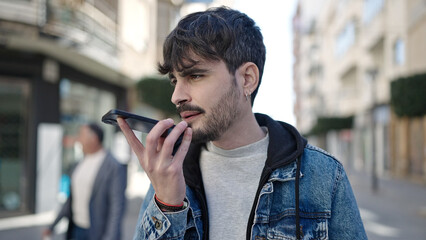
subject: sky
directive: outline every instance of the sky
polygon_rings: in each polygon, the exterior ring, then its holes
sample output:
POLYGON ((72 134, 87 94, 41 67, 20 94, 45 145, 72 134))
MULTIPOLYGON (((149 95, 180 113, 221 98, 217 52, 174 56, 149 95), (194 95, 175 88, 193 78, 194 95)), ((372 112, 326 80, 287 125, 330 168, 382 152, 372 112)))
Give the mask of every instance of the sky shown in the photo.
POLYGON ((256 0, 236 0, 233 8, 245 13, 255 21, 260 28, 263 35, 266 48, 266 59, 264 72, 261 85, 253 107, 254 112, 258 112, 267 114, 276 120, 284 121, 291 124, 295 125, 295 118, 293 112, 294 95, 293 91, 292 74, 293 57, 292 42, 292 18, 296 8, 297 0, 266 0, 262 1, 256 0))

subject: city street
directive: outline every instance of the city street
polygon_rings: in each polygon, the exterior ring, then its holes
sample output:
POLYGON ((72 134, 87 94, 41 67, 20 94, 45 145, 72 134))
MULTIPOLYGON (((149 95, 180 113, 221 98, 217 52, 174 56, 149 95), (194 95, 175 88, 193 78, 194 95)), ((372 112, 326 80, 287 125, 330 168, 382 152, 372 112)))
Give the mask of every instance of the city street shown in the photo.
MULTIPOLYGON (((29 239, 33 240, 42 239, 42 231, 47 227, 46 222, 50 222, 51 218, 47 218, 49 221, 43 219, 39 219, 39 222, 29 222, 27 227, 23 227, 0 230, 0 240, 16 240, 29 239)), ((142 202, 142 198, 136 197, 128 200, 127 210, 123 224, 123 231, 122 235, 124 240, 131 240, 133 236, 140 206, 142 202)), ((65 234, 61 233, 52 236, 51 240, 63 240, 65 234)), ((5 224, 4 220, 0 220, 0 229, 2 229, 2 223, 5 224)), ((6 219, 6 221, 15 221, 12 219, 6 219)), ((63 229, 58 231, 63 232, 63 229)), ((25 219, 22 220, 25 221, 25 219)))
MULTIPOLYGON (((372 193, 370 184, 371 178, 369 174, 352 171, 347 171, 354 190, 368 236, 370 240, 383 240, 410 239, 417 240, 426 239, 426 186, 419 185, 401 180, 385 179, 379 179, 379 191, 376 193, 372 193)), ((48 222, 46 219, 51 220, 51 216, 44 217, 35 215, 24 218, 10 219, 0 220, 0 239, 4 240, 27 239, 41 239, 41 235, 42 231, 48 222), (11 222, 16 221, 20 227, 13 227, 11 222), (5 227, 7 223, 9 227, 5 227)), ((129 198, 127 211, 123 225, 123 239, 128 240, 132 239, 140 205, 142 200, 140 196, 135 195, 129 198)), ((63 235, 55 235, 52 240, 63 239, 63 235)), ((135 178, 147 183, 146 177, 135 178)), ((135 185, 130 185, 132 189, 135 185)))
MULTIPOLYGON (((54 221, 67 199, 73 199, 67 212, 71 221, 97 232, 96 225, 106 237, 118 238, 114 227, 122 227, 120 240, 133 240, 142 201, 157 201, 145 196, 151 182, 144 170, 152 174, 158 197, 166 203, 175 204, 182 200, 178 184, 183 181, 201 184, 207 195, 209 210, 201 216, 211 220, 204 224, 221 239, 250 237, 252 221, 261 224, 257 238, 286 238, 279 228, 307 238, 319 238, 320 232, 346 233, 348 240, 360 239, 348 230, 364 236, 352 196, 339 194, 340 186, 349 191, 349 184, 339 185, 326 162, 308 169, 301 157, 324 160, 328 157, 299 151, 303 146, 301 137, 332 154, 342 163, 350 181, 369 240, 426 240, 426 0, 274 0, 261 2, 254 0, 90 0, 0 0, 0 240, 61 240, 66 238, 69 222, 64 218, 56 224, 51 235, 43 237, 43 233, 54 221), (286 157, 297 158, 302 162, 294 172, 299 178, 274 182, 275 195, 265 197, 270 216, 247 219, 245 213, 258 203, 253 197, 255 187, 265 179, 264 173, 284 163, 286 157), (139 116, 129 118, 120 113, 137 137, 115 125, 117 119, 108 119, 107 114, 119 109, 139 116), (177 154, 189 155, 183 159, 168 150, 178 131, 185 127, 186 138, 177 154), (145 126, 139 115, 159 120, 159 127, 145 126), (185 179, 174 170, 180 159, 185 162, 185 179), (167 117, 176 124, 157 136, 167 117), (290 182, 291 190, 276 191, 281 185, 290 182), (242 166, 217 163, 228 158, 242 166), (240 190, 220 188, 221 181, 240 190), (195 142, 211 141, 215 144, 195 146, 195 142), (313 176, 322 176, 315 182, 306 178, 313 176), (259 165, 240 161, 248 158, 259 165), (267 159, 264 169, 260 157, 267 159), (313 227, 306 227, 312 221, 318 223, 313 227), (200 161, 193 170, 192 161, 200 161), (139 139, 143 146, 134 146, 139 139), (347 217, 343 223, 340 213, 347 217), (299 181, 305 185, 294 185, 299 181)), ((157 229, 168 226, 149 214, 157 229)), ((161 211, 174 210, 180 206, 162 206, 157 198, 161 211)), ((176 220, 172 226, 186 225, 186 221, 176 220)), ((189 201, 197 218, 196 201, 189 201)), ((179 229, 180 237, 192 231, 179 229)), ((140 225, 141 231, 151 231, 140 225)))
POLYGON ((371 175, 352 171, 347 172, 354 190, 368 236, 369 240, 385 240, 408 239, 419 240, 426 239, 426 186, 412 183, 403 180, 385 179, 379 179, 379 186, 377 194, 372 192, 371 183, 371 175))

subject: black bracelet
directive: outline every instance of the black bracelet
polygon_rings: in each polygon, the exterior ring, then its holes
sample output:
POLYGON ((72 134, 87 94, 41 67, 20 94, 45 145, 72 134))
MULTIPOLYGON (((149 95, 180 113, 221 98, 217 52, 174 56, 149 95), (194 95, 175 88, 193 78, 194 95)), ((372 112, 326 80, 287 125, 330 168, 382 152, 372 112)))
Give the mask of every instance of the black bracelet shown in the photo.
POLYGON ((157 205, 163 213, 164 212, 177 212, 183 210, 187 207, 187 202, 186 204, 185 200, 182 206, 172 206, 166 205, 157 200, 157 199, 155 196, 154 198, 157 205))

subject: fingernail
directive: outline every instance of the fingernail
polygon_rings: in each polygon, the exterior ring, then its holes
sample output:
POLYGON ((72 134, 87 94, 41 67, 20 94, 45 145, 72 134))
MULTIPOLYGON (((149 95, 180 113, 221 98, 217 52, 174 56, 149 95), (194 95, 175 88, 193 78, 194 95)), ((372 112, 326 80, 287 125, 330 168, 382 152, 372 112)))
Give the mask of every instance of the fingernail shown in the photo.
POLYGON ((180 121, 182 122, 180 124, 184 125, 186 128, 188 125, 188 123, 184 121, 180 121))
POLYGON ((186 131, 186 134, 187 136, 192 135, 192 130, 189 126, 186 131))
POLYGON ((117 118, 117 123, 120 124, 122 123, 122 118, 120 117, 117 118))
POLYGON ((170 118, 169 118, 165 120, 172 124, 174 124, 174 120, 170 118))

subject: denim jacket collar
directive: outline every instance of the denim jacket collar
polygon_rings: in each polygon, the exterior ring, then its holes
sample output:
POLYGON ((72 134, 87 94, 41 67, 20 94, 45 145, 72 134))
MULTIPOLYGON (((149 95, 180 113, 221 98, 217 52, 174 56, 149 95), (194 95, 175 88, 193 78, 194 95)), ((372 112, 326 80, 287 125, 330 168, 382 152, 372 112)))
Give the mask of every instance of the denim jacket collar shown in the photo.
MULTIPOLYGON (((294 163, 290 164, 284 168, 274 170, 271 174, 269 178, 268 182, 274 182, 276 181, 283 182, 295 180, 296 176, 296 172, 297 166, 296 162, 292 162, 294 163)), ((303 177, 303 173, 301 172, 300 171, 300 175, 301 179, 303 177)))

